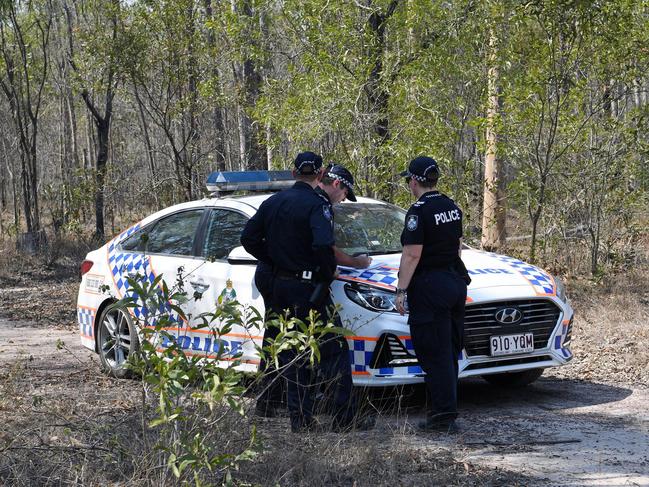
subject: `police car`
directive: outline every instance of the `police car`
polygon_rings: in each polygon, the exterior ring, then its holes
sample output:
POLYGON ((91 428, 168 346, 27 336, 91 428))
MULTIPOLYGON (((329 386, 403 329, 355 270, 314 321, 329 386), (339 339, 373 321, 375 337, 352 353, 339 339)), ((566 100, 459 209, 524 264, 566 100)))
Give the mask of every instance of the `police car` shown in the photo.
MULTIPOLYGON (((213 331, 198 327, 194 317, 213 310, 224 301, 234 300, 263 312, 263 301, 253 282, 256 262, 240 245, 239 237, 245 224, 271 192, 292 185, 290 173, 277 171, 211 173, 207 183, 213 197, 169 207, 148 217, 124 231, 102 247, 89 253, 81 266, 82 279, 78 296, 78 320, 82 344, 99 354, 103 368, 113 376, 127 376, 126 361, 139 345, 137 320, 143 317, 138 307, 127 310, 114 305, 129 292, 128 277, 152 281, 160 274, 170 286, 181 276, 189 295, 197 296, 183 305, 188 321, 179 321, 165 330, 187 354, 213 358, 218 354, 224 365, 235 359, 243 370, 254 372, 260 363, 254 345, 261 345, 263 331, 246 325, 236 326, 217 339, 213 331), (254 192, 243 196, 232 195, 243 190, 254 192)), ((461 255, 473 280, 468 289, 463 350, 458 358, 460 377, 481 376, 495 384, 505 386, 523 386, 537 379, 545 368, 564 365, 573 358, 570 346, 573 313, 562 282, 543 270, 512 257, 465 247, 461 255)), ((395 310, 395 288, 401 253, 400 239, 406 212, 399 207, 374 199, 359 197, 357 202, 344 202, 335 208, 335 235, 337 247, 350 254, 369 253, 374 261, 369 269, 339 268, 339 277, 330 285, 334 302, 340 304, 342 321, 353 333, 348 337, 354 383, 363 386, 386 386, 423 382, 423 374, 414 354, 406 317, 395 310)), ((170 338, 165 338, 158 343, 161 349, 170 346, 170 338)))

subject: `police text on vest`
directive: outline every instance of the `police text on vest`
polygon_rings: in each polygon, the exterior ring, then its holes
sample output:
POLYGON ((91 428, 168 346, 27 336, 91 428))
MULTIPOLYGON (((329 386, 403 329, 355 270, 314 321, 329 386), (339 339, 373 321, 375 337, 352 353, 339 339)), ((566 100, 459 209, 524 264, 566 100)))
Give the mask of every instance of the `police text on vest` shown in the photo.
POLYGON ((437 213, 434 215, 435 219, 435 224, 438 225, 441 223, 448 223, 454 221, 460 220, 460 215, 459 210, 449 210, 441 213, 437 213))

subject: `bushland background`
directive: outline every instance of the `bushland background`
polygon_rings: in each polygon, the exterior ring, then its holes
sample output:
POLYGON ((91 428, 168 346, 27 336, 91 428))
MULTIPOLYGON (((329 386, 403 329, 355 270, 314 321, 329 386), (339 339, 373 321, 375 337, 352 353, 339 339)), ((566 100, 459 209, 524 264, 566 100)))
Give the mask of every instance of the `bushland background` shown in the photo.
MULTIPOLYGON (((82 351, 52 346, 59 334, 74 329, 78 264, 87 252, 154 210, 206 195, 205 178, 213 170, 287 169, 298 151, 313 150, 350 168, 357 177, 360 193, 407 206, 412 200, 396 176, 416 154, 435 156, 442 168, 441 188, 464 209, 466 239, 472 245, 510 254, 541 266, 564 278, 577 313, 574 334, 575 363, 540 384, 565 391, 553 396, 575 401, 574 389, 605 404, 619 385, 645 388, 649 382, 649 360, 645 349, 649 303, 646 286, 649 260, 649 4, 640 0, 583 1, 273 0, 0 0, 0 318, 30 322, 3 344, 0 409, 5 426, 0 445, 0 481, 28 485, 39 484, 128 482, 145 485, 173 480, 151 448, 154 440, 135 432, 141 420, 138 385, 101 377, 96 362, 82 351), (28 336, 25 353, 5 353, 28 336)), ((544 483, 519 465, 494 470, 465 460, 471 447, 403 440, 404 423, 394 414, 372 436, 285 438, 282 418, 262 429, 270 459, 250 466, 236 478, 239 482, 294 484, 525 484, 544 483), (286 440, 295 447, 286 455, 286 440)), ((536 438, 537 433, 511 423, 527 414, 536 420, 554 407, 524 412, 515 398, 502 413, 497 399, 488 421, 480 407, 464 426, 477 438, 500 438, 497 422, 536 438)), ((621 469, 602 460, 599 480, 621 469)), ((621 428, 646 432, 646 424, 636 427, 635 419, 621 428)), ((251 424, 237 424, 245 441, 251 424)), ((646 473, 647 457, 636 468, 646 473)), ((620 428, 603 433, 615 438, 620 428)), ((563 452, 568 463, 576 452, 563 452)), ((602 412, 600 424, 611 422, 602 412)))
POLYGON ((0 5, 0 231, 3 240, 17 240, 28 250, 59 239, 102 242, 125 225, 156 209, 205 195, 205 177, 210 171, 287 168, 298 151, 310 149, 351 168, 359 181, 360 193, 407 205, 410 198, 396 176, 412 157, 423 153, 437 158, 442 168, 441 187, 465 209, 468 239, 495 250, 504 247, 507 235, 520 241, 519 256, 566 272, 597 275, 611 268, 637 264, 642 232, 647 229, 649 41, 648 6, 644 1, 449 1, 403 0, 321 1, 233 0, 229 1, 1 0, 0 5))

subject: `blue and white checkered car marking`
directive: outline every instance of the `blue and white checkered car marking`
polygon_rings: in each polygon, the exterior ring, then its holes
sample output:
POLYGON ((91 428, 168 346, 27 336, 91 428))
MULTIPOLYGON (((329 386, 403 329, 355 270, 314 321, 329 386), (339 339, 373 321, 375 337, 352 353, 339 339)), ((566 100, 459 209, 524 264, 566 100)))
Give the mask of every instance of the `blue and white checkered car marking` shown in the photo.
POLYGON ((554 281, 552 277, 541 269, 515 258, 492 253, 488 253, 488 255, 497 259, 498 260, 507 264, 525 278, 533 287, 537 295, 544 296, 552 296, 556 294, 556 290, 554 281))
POLYGON ((350 351, 350 359, 352 366, 352 372, 358 374, 369 373, 367 369, 370 362, 376 345, 376 341, 366 339, 362 337, 349 337, 348 339, 350 351))
POLYGON ((560 330, 555 337, 554 344, 554 349, 561 352, 562 356, 567 359, 572 357, 572 353, 569 349, 562 346, 564 340, 567 335, 568 330, 569 326, 569 320, 564 320, 560 330))
MULTIPOLYGON (((116 290, 118 299, 125 297, 136 297, 134 292, 127 279, 127 274, 132 273, 138 274, 142 276, 142 280, 151 284, 157 276, 151 266, 150 257, 145 254, 128 252, 124 252, 119 249, 119 245, 123 240, 131 235, 140 228, 139 222, 111 241, 108 246, 108 263, 116 290)), ((132 308, 129 308, 133 314, 137 319, 142 320, 148 316, 149 310, 143 305, 132 308)), ((176 312, 172 311, 170 306, 166 304, 163 309, 158 310, 158 311, 169 315, 170 321, 182 324, 182 321, 176 312)), ((147 324, 155 326, 155 319, 154 322, 147 324)))
MULTIPOLYGON (((369 365, 371 361, 378 339, 367 337, 348 337, 350 358, 352 366, 352 373, 355 375, 369 375, 371 370, 375 370, 375 375, 380 376, 424 374, 420 366, 387 367, 376 369, 371 369, 369 365)), ((414 348, 410 337, 398 337, 404 345, 410 354, 414 355, 414 348)))
POLYGON ((347 281, 357 282, 393 290, 395 287, 397 280, 397 273, 398 269, 386 266, 382 266, 374 268, 361 270, 342 268, 339 269, 340 272, 339 279, 347 281))
POLYGON ((94 338, 94 333, 93 326, 96 313, 96 310, 88 307, 82 306, 77 306, 77 314, 80 332, 81 335, 87 338, 94 338))

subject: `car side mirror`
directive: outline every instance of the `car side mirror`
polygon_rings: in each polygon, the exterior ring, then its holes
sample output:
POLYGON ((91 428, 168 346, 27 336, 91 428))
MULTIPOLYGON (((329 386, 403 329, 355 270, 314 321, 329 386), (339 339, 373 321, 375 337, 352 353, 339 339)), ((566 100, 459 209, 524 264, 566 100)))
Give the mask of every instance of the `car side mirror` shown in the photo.
POLYGON ((246 251, 243 246, 239 246, 232 249, 227 258, 228 262, 232 265, 257 265, 258 262, 257 259, 246 251))

